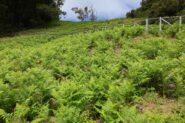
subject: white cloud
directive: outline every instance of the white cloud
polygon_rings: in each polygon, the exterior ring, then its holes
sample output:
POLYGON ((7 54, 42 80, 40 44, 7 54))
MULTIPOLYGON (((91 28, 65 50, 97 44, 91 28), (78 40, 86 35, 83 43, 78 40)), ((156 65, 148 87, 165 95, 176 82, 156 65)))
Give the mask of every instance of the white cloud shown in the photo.
POLYGON ((138 8, 140 5, 141 0, 66 0, 64 6, 63 5, 62 9, 67 12, 67 15, 65 19, 61 19, 64 20, 70 20, 77 21, 76 15, 74 13, 71 9, 73 7, 82 7, 89 6, 93 5, 93 6, 97 12, 98 18, 101 19, 101 18, 108 19, 123 17, 124 17, 126 13, 132 9, 138 8))

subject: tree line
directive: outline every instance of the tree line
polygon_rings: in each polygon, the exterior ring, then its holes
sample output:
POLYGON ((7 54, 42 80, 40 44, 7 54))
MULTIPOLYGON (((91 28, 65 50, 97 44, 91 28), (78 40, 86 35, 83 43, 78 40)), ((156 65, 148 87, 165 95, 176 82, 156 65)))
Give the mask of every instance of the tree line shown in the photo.
MULTIPOLYGON (((9 32, 15 29, 24 28, 28 28, 40 26, 45 25, 53 21, 58 21, 62 15, 66 15, 67 13, 61 9, 64 4, 65 0, 0 0, 0 34, 2 34, 2 32, 9 32)), ((131 11, 127 13, 126 17, 129 18, 150 17, 169 16, 180 15, 185 14, 185 0, 142 0, 141 3, 141 7, 135 10, 131 10, 131 11)), ((93 7, 87 7, 87 6, 83 8, 73 7, 72 10, 73 11, 77 14, 77 18, 81 21, 89 20, 94 21, 97 19, 97 13, 93 7)))
POLYGON ((132 10, 126 14, 126 17, 128 18, 132 18, 149 17, 154 17, 167 16, 184 15, 185 13, 185 0, 142 0, 141 3, 141 7, 135 10, 132 10))
POLYGON ((63 11, 61 11, 60 7, 64 4, 64 0, 0 0, 0 28, 1 26, 0 32, 4 32, 13 30, 15 28, 20 28, 24 27, 25 28, 30 27, 28 28, 33 27, 47 24, 52 21, 59 20, 59 15, 64 15, 67 13, 63 11))
MULTIPOLYGON (((23 28, 29 28, 41 26, 46 26, 51 22, 56 21, 60 21, 59 20, 61 16, 65 16, 67 13, 61 9, 64 4, 65 0, 0 0, 0 35, 4 33, 15 31, 16 31, 23 28)), ((77 18, 82 21, 87 20, 85 19, 89 18, 89 20, 93 21, 97 19, 96 14, 96 12, 93 7, 85 7, 84 9, 76 7, 72 8, 72 12, 73 11, 77 14, 78 14, 77 18)))

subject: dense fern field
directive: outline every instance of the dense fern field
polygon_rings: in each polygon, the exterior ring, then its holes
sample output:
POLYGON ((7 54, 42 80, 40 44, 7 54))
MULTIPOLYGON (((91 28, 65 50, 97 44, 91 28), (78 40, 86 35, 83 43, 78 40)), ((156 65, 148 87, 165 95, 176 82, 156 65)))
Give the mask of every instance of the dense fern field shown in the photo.
POLYGON ((18 36, 11 38, 4 38, 0 39, 0 122, 4 123, 8 122, 13 123, 25 123, 29 122, 36 123, 80 123, 84 122, 91 123, 107 123, 111 122, 116 123, 169 123, 174 122, 181 123, 185 122, 185 110, 184 106, 185 102, 185 25, 180 32, 176 26, 166 28, 165 32, 158 32, 158 26, 151 26, 149 35, 145 33, 145 28, 141 26, 135 27, 117 28, 94 32, 86 34, 75 34, 58 38, 48 35, 38 35, 18 36))

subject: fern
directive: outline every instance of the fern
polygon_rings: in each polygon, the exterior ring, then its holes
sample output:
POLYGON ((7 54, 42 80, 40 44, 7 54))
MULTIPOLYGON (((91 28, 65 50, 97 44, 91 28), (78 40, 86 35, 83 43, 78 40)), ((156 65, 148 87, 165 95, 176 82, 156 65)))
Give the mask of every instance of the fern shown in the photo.
MULTIPOLYGON (((184 94, 185 59, 184 54, 185 53, 184 26, 180 32, 177 32, 177 27, 172 27, 164 26, 165 31, 158 35, 158 26, 155 25, 150 28, 150 34, 145 35, 145 26, 130 27, 111 29, 85 34, 78 34, 57 38, 57 36, 18 36, 10 38, 3 38, 0 42, 0 122, 60 122, 64 123, 93 122, 127 122, 131 123, 138 122, 146 122, 183 121, 183 111, 176 109, 172 115, 169 111, 169 117, 165 114, 159 114, 155 112, 151 113, 140 112, 136 104, 140 106, 143 96, 153 90, 160 96, 162 95, 171 98, 177 98, 183 100, 184 94), (169 38, 169 35, 175 35, 173 39, 169 38), (175 88, 168 88, 172 85, 175 88)), ((55 27, 50 33, 57 32, 55 27)), ((107 22, 112 25, 118 23, 107 22)), ((80 23, 77 28, 82 28, 80 23)), ((101 25, 101 22, 96 22, 101 25)))

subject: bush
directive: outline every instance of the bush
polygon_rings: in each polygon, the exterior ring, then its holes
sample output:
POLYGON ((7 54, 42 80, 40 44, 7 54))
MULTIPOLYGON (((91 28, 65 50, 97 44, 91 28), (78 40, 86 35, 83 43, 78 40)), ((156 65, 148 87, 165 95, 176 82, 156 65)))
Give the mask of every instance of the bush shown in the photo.
POLYGON ((151 34, 155 36, 159 36, 159 27, 157 26, 150 26, 149 29, 149 34, 151 34))
POLYGON ((179 39, 184 40, 185 38, 185 30, 181 30, 180 32, 176 33, 176 37, 179 39))
POLYGON ((168 35, 173 38, 174 38, 179 30, 179 26, 176 24, 170 27, 166 30, 167 35, 168 35))
POLYGON ((162 38, 155 38, 148 40, 143 40, 145 41, 141 43, 135 46, 135 47, 140 49, 144 52, 145 56, 149 59, 153 59, 159 55, 161 55, 161 52, 164 51, 165 47, 166 49, 165 44, 166 40, 162 38))
POLYGON ((144 33, 145 29, 144 28, 139 26, 140 27, 134 27, 124 28, 122 32, 122 36, 123 36, 127 38, 133 38, 139 36, 140 36, 144 33))

